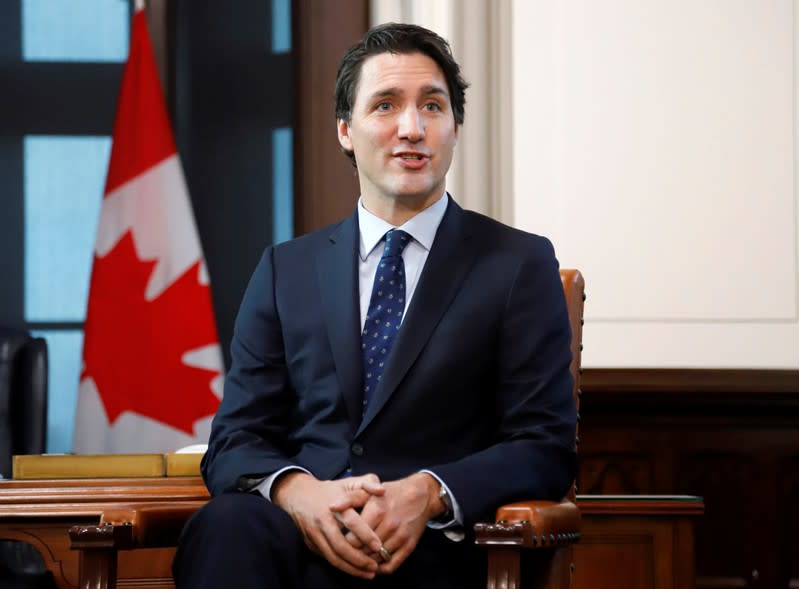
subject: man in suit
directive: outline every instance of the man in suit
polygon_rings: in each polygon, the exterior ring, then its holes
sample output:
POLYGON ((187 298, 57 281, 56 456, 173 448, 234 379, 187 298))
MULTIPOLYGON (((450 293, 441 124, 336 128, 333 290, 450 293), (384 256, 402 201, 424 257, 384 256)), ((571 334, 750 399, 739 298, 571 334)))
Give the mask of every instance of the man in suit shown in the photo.
POLYGON ((336 113, 339 144, 356 166, 362 194, 353 216, 337 224, 266 250, 253 275, 239 311, 232 346, 232 363, 202 469, 213 498, 187 525, 173 566, 178 587, 484 587, 485 562, 468 538, 474 522, 489 518, 501 503, 528 498, 562 498, 575 474, 575 408, 571 392, 568 318, 552 246, 546 239, 519 231, 459 207, 445 191, 445 180, 464 115, 465 82, 445 40, 417 26, 390 24, 371 29, 343 58, 336 83, 336 113))

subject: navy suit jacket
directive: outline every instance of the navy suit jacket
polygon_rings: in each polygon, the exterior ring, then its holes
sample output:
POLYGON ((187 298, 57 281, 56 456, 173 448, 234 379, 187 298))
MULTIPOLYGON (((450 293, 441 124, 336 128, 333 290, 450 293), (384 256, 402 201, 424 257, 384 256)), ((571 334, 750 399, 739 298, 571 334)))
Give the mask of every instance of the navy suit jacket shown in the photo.
POLYGON ((232 346, 232 363, 203 464, 203 475, 212 494, 247 489, 249 480, 262 478, 288 465, 300 465, 322 480, 335 478, 350 466, 354 475, 374 472, 383 480, 395 480, 427 467, 441 477, 459 502, 467 529, 506 502, 534 498, 561 499, 575 475, 574 435, 576 415, 570 371, 570 329, 556 260, 550 241, 503 225, 487 217, 462 209, 450 199, 380 383, 365 415, 361 414, 362 390, 358 272, 359 229, 356 214, 338 224, 267 249, 252 276, 237 317, 232 346))

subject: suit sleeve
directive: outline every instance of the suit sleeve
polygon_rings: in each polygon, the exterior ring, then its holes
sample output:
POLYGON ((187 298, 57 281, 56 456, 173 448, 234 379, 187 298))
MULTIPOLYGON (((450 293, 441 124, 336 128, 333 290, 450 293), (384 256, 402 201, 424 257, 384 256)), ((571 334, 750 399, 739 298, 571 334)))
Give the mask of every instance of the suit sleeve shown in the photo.
POLYGON ((576 475, 576 456, 574 450, 576 423, 576 407, 572 396, 573 380, 569 369, 571 332, 556 259, 551 244, 545 238, 536 238, 522 254, 507 296, 496 354, 497 369, 496 390, 486 392, 493 395, 497 426, 486 448, 454 462, 429 467, 446 482, 462 507, 466 528, 487 517, 491 517, 498 506, 513 501, 536 499, 561 500, 576 475))
POLYGON ((234 490, 245 490, 269 474, 292 464, 287 457, 294 454, 287 431, 294 399, 287 372, 280 319, 276 310, 273 249, 268 247, 256 268, 244 295, 236 320, 231 346, 232 365, 226 380, 223 399, 214 419, 208 449, 202 463, 202 473, 212 495, 234 490))

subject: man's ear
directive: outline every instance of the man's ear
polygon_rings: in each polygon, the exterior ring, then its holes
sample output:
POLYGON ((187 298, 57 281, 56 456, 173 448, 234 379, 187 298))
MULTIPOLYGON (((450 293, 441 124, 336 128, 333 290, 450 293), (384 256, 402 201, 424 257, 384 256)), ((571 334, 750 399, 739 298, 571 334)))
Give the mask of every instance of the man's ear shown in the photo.
POLYGON ((338 139, 341 146, 345 151, 352 152, 353 150, 352 141, 350 135, 350 128, 349 124, 346 120, 342 119, 337 119, 337 125, 338 139))

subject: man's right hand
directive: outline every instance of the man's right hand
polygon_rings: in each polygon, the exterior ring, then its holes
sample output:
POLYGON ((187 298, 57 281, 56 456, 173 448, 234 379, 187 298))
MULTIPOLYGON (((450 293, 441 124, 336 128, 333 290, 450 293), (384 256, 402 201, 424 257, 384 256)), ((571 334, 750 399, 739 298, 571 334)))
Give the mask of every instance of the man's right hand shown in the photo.
POLYGON ((353 576, 368 579, 374 578, 378 564, 362 550, 351 545, 346 539, 342 530, 346 528, 372 553, 378 552, 382 544, 380 539, 357 511, 373 496, 381 496, 385 491, 377 476, 373 474, 330 481, 320 481, 305 472, 290 471, 278 478, 273 485, 271 495, 272 501, 290 515, 302 534, 308 547, 324 557, 333 566, 353 576), (332 513, 330 506, 344 502, 352 506, 341 513, 332 513))

